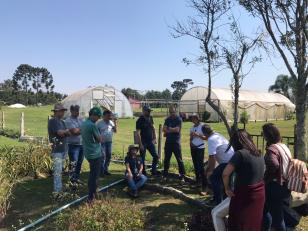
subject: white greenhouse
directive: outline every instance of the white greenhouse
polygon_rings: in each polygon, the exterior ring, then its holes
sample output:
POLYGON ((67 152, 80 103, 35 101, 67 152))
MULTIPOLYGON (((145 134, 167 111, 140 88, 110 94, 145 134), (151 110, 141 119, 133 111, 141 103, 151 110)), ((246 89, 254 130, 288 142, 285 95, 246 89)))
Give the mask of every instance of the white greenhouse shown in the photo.
POLYGON ((125 95, 121 92, 112 87, 108 86, 100 86, 96 87, 91 87, 74 93, 65 98, 62 102, 65 107, 69 109, 71 105, 80 105, 80 113, 82 117, 87 117, 90 109, 94 106, 100 106, 103 110, 106 109, 110 110, 114 113, 120 118, 124 118, 133 117, 133 112, 130 104, 128 100, 125 95))
MULTIPOLYGON (((277 93, 273 93, 244 90, 240 90, 239 103, 239 113, 246 111, 249 115, 251 121, 282 120, 295 111, 295 106, 289 99, 282 95, 277 93)), ((181 99, 179 107, 181 113, 187 113, 188 115, 192 113, 197 113, 201 116, 206 111, 211 113, 210 121, 219 121, 219 116, 205 101, 209 90, 205 87, 193 87, 185 93, 181 99)), ((212 91, 211 97, 214 103, 219 106, 230 122, 233 118, 233 95, 230 89, 213 88, 212 91)))

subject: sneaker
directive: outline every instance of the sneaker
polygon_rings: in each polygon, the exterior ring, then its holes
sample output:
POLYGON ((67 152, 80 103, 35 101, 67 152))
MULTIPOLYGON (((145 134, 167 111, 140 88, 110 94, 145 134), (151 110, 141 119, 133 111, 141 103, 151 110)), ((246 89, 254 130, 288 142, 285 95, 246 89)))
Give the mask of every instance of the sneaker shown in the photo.
POLYGON ((202 192, 201 190, 199 194, 204 197, 209 195, 208 194, 207 192, 202 190, 202 192))
POLYGON ((184 185, 186 183, 184 178, 180 178, 180 185, 184 185))

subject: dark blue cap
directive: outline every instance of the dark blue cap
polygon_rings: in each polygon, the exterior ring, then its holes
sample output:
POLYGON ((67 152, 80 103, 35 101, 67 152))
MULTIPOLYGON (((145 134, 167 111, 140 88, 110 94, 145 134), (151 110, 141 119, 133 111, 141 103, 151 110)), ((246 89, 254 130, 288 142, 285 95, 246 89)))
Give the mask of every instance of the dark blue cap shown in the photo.
POLYGON ((143 111, 146 111, 151 112, 152 110, 150 106, 146 105, 143 106, 143 111))

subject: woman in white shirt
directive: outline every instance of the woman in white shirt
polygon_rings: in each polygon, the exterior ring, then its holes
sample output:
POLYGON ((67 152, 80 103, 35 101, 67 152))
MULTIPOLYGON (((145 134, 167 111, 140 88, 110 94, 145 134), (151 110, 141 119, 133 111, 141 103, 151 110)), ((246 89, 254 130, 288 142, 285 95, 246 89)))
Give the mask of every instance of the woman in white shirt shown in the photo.
POLYGON ((194 125, 193 126, 190 131, 190 139, 191 155, 194 167, 196 179, 196 183, 199 185, 203 182, 204 174, 204 160, 205 144, 204 139, 205 141, 205 136, 203 135, 202 128, 203 124, 201 123, 198 115, 194 114, 191 118, 192 121, 194 125))

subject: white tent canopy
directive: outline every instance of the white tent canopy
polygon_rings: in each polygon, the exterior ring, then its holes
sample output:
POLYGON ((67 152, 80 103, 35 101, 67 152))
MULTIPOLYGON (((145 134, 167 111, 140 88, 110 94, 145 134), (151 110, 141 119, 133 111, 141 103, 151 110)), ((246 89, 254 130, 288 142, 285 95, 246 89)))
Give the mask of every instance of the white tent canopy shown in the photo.
POLYGON ((26 108, 26 106, 22 104, 17 104, 19 103, 8 106, 10 108, 26 108))
MULTIPOLYGON (((289 99, 282 95, 277 93, 272 93, 256 91, 240 90, 239 97, 239 113, 247 111, 250 117, 250 120, 264 121, 269 120, 278 120, 285 119, 290 112, 294 112, 295 106, 289 99)), ((215 121, 219 121, 219 116, 205 101, 208 94, 208 89, 204 87, 194 87, 186 92, 181 99, 180 104, 180 111, 186 113, 199 113, 201 116, 205 110, 211 112, 211 116, 210 120, 215 121)), ((233 120, 233 104, 234 98, 230 89, 214 88, 212 90, 211 98, 216 105, 220 107, 229 120, 233 120)))
POLYGON ((104 109, 108 109, 115 113, 120 118, 133 117, 133 112, 131 106, 128 100, 125 95, 121 92, 112 87, 108 86, 100 86, 96 87, 91 87, 74 93, 65 98, 62 102, 65 107, 69 109, 71 105, 80 105, 80 113, 82 117, 86 117, 90 109, 94 106, 98 106, 104 109))

